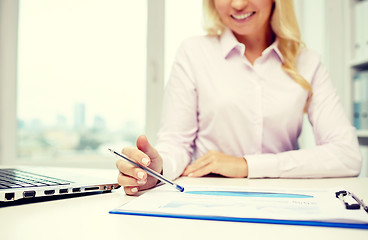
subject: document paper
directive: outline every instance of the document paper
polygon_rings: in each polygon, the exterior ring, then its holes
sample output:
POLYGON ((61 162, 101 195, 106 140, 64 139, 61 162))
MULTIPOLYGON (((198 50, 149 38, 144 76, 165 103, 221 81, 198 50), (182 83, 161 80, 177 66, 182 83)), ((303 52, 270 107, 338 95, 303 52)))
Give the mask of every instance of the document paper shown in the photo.
POLYGON ((165 185, 147 192, 109 213, 140 215, 151 216, 214 220, 253 222, 262 222, 266 223, 274 220, 278 223, 290 224, 294 223, 288 221, 312 221, 336 223, 347 223, 360 224, 368 228, 368 214, 362 208, 357 210, 347 210, 342 201, 335 196, 335 191, 329 190, 319 190, 315 191, 290 189, 277 190, 246 188, 219 187, 213 186, 194 186, 196 187, 185 186, 185 191, 181 193, 165 185))

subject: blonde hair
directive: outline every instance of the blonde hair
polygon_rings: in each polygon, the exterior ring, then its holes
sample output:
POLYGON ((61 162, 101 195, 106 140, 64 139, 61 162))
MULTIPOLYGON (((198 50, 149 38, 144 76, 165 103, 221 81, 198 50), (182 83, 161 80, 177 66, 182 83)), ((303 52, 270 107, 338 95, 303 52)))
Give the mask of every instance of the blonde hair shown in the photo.
MULTIPOLYGON (((301 40, 300 32, 294 10, 293 1, 291 0, 274 0, 274 7, 271 19, 271 27, 279 41, 278 47, 283 57, 282 69, 287 73, 300 85, 309 92, 309 96, 303 111, 306 112, 306 111, 313 94, 313 91, 311 86, 305 78, 298 73, 296 64, 299 53, 301 49, 304 45, 301 40)), ((214 0, 203 0, 204 22, 204 28, 208 35, 221 35, 226 27, 222 22, 215 7, 214 0)))

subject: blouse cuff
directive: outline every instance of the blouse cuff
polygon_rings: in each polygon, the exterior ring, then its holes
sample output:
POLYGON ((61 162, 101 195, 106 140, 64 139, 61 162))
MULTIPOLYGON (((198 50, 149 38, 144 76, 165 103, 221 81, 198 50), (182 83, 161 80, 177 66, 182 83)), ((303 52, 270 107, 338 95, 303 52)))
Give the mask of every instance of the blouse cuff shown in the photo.
POLYGON ((253 155, 248 155, 243 157, 247 160, 248 168, 248 178, 266 178, 268 177, 273 178, 277 178, 280 176, 279 167, 279 163, 276 154, 257 154, 253 155))

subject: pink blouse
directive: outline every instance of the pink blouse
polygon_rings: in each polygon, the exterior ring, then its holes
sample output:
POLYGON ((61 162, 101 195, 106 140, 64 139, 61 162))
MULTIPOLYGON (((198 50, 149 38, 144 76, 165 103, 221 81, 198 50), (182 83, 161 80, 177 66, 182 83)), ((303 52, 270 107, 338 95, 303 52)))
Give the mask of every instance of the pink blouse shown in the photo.
POLYGON ((201 36, 186 40, 179 49, 172 70, 171 76, 166 88, 162 119, 162 126, 158 134, 158 142, 156 146, 164 161, 163 170, 165 176, 174 179, 181 175, 188 164, 211 150, 216 150, 232 156, 244 157, 247 161, 249 170, 249 178, 310 178, 355 176, 359 174, 361 166, 361 157, 355 129, 348 120, 326 70, 317 54, 307 49, 303 50, 298 60, 298 72, 311 84, 314 93, 307 111, 308 117, 313 129, 317 146, 310 149, 298 149, 298 138, 302 130, 303 118, 303 110, 309 93, 281 69, 283 58, 277 46, 277 40, 264 51, 252 66, 244 55, 246 46, 238 42, 229 29, 220 37, 201 36))

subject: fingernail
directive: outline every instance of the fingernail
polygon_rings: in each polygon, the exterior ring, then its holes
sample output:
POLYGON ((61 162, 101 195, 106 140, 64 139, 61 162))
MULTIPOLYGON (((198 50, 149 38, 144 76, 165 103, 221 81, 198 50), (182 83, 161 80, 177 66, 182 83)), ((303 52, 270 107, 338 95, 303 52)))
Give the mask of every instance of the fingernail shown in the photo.
POLYGON ((142 163, 146 165, 148 165, 149 161, 150 160, 146 158, 142 158, 142 163))
POLYGON ((189 172, 188 177, 192 177, 193 175, 193 173, 190 173, 189 172))
POLYGON ((142 172, 138 172, 137 176, 138 176, 139 179, 143 179, 144 175, 144 173, 142 172))
POLYGON ((142 185, 146 183, 146 181, 144 180, 137 180, 137 184, 142 185))
POLYGON ((138 188, 134 187, 136 188, 132 188, 131 191, 131 192, 135 193, 138 192, 138 188))

